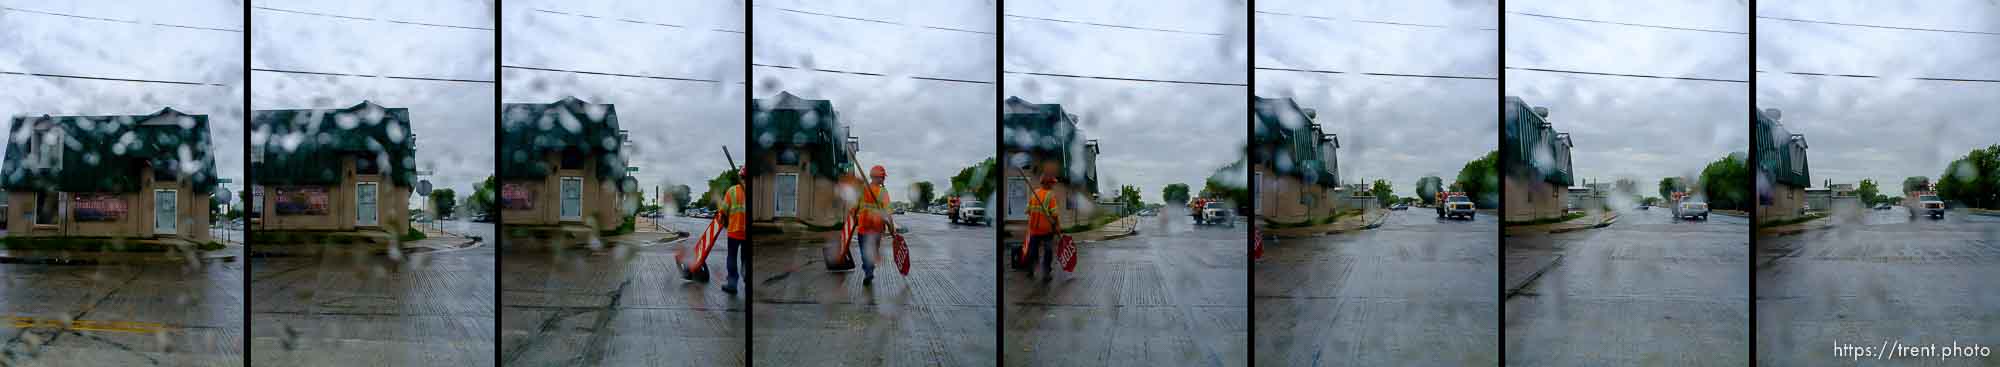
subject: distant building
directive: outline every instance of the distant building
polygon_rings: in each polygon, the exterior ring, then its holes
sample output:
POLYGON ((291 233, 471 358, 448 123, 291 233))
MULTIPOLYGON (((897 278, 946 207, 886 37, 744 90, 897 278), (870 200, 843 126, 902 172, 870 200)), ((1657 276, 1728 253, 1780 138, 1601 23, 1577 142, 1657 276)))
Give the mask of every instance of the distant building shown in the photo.
POLYGON ((505 225, 542 225, 546 226, 579 225, 600 231, 613 230, 622 225, 626 217, 625 193, 637 192, 636 182, 627 174, 627 158, 623 150, 627 138, 621 131, 615 106, 610 104, 594 104, 571 97, 551 103, 512 103, 503 105, 501 137, 502 158, 497 176, 499 213, 505 225))
POLYGON ((1810 175, 1807 156, 1807 144, 1803 135, 1791 133, 1779 120, 1781 113, 1775 109, 1755 111, 1753 141, 1759 158, 1755 167, 1758 201, 1756 217, 1759 222, 1797 218, 1803 214, 1807 206, 1805 189, 1810 186, 1810 175))
MULTIPOLYGON (((1256 213, 1263 224, 1294 224, 1310 222, 1334 216, 1342 209, 1365 207, 1339 197, 1341 184, 1338 174, 1337 150, 1340 146, 1337 135, 1324 133, 1314 110, 1299 107, 1294 100, 1287 98, 1259 98, 1254 99, 1256 118, 1251 144, 1253 181, 1256 185, 1256 213)), ((1369 190, 1365 184, 1348 190, 1351 195, 1365 195, 1369 190)))
POLYGON ((1501 159, 1503 179, 1504 201, 1503 220, 1516 222, 1558 218, 1566 214, 1570 186, 1574 183, 1570 152, 1574 145, 1568 134, 1557 132, 1548 118, 1547 108, 1531 107, 1518 97, 1507 96, 1503 118, 1501 159))
MULTIPOLYGON (((791 232, 807 231, 817 232, 838 231, 850 204, 839 197, 839 184, 855 185, 853 153, 860 148, 859 139, 851 136, 831 101, 803 99, 787 92, 782 92, 772 98, 754 100, 751 106, 752 126, 750 132, 753 145, 747 162, 751 183, 750 215, 753 226, 791 232)), ((711 200, 722 201, 721 192, 715 192, 711 200)))
POLYGON ((1001 159, 1006 231, 1013 234, 1024 229, 1028 219, 1026 210, 1029 196, 1039 185, 1039 178, 1045 175, 1053 176, 1057 181, 1050 195, 1059 199, 1059 227, 1066 228, 1085 223, 1096 213, 1096 204, 1100 199, 1096 160, 1100 148, 1096 140, 1087 140, 1077 125, 1077 116, 1069 113, 1059 104, 1035 104, 1017 97, 1008 97, 1003 106, 1003 149, 1001 159))
POLYGON ((267 137, 262 143, 253 145, 251 168, 252 189, 251 220, 253 231, 296 231, 347 232, 386 235, 383 239, 399 237, 408 231, 408 203, 415 180, 415 141, 407 108, 387 108, 365 101, 352 107, 336 109, 253 110, 251 122, 252 131, 267 137))
POLYGON ((149 115, 96 116, 24 116, 12 118, 1 184, 6 189, 6 235, 14 237, 101 237, 185 240, 204 243, 210 239, 209 201, 217 186, 207 115, 187 115, 169 108, 149 115))

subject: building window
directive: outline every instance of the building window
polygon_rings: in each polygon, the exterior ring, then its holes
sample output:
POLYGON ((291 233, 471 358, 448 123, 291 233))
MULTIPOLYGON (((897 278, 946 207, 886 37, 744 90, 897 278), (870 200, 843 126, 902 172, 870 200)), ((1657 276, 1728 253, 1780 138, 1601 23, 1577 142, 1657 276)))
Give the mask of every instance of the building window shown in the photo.
POLYGON ((357 175, 377 175, 381 174, 381 168, 379 163, 375 154, 360 154, 353 157, 357 175))
POLYGON ((1005 190, 1005 199, 1007 203, 1012 203, 1008 205, 1006 214, 1008 219, 1021 219, 1025 218, 1028 197, 1029 193, 1027 178, 1018 176, 1008 178, 1005 190))
POLYGON ((153 167, 152 171, 153 175, 154 182, 174 182, 178 180, 178 169, 179 165, 177 161, 171 160, 163 160, 161 165, 153 167))
POLYGON ((61 215, 60 194, 52 191, 46 191, 44 192, 37 192, 33 216, 33 223, 40 225, 56 225, 61 215))
POLYGON ((584 154, 580 150, 574 149, 564 149, 560 154, 559 168, 564 169, 582 169, 584 164, 585 158, 584 154))
POLYGON ((565 221, 576 221, 582 219, 582 198, 583 180, 579 177, 560 177, 559 182, 559 219, 565 221))
POLYGON ((774 215, 781 217, 796 217, 798 213, 799 202, 798 187, 798 173, 778 173, 775 178, 774 188, 777 197, 774 201, 774 215))
POLYGON ((247 213, 248 217, 253 218, 260 218, 264 200, 264 188, 261 186, 253 186, 252 189, 251 200, 251 204, 247 213))
POLYGON ((1804 149, 1794 145, 1791 152, 1790 156, 1792 171, 1797 174, 1805 174, 1806 167, 1805 162, 1805 154, 1804 149))
POLYGON ((776 160, 778 165, 797 165, 799 162, 799 156, 796 150, 788 148, 778 151, 776 160))
POLYGON ((51 128, 41 133, 33 136, 36 141, 31 143, 36 147, 34 162, 37 168, 54 169, 60 169, 64 151, 62 143, 61 129, 51 128))

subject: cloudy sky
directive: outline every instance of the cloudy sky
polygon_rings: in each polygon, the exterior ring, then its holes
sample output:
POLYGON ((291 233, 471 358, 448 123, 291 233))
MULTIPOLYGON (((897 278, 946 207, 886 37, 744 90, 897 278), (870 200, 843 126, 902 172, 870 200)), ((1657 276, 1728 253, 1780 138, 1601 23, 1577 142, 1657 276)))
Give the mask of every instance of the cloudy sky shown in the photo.
MULTIPOLYGON (((2000 59, 2000 35, 1917 31, 1809 23, 1776 19, 1757 19, 1757 71, 1882 75, 1888 78, 1840 78, 1772 73, 1758 73, 1757 102, 1761 108, 1780 108, 1787 128, 1807 138, 1813 187, 1821 187, 1828 178, 1837 183, 1854 183, 1866 177, 1880 182, 1884 192, 1900 192, 1902 178, 1914 176, 1938 177, 1950 162, 1974 149, 2000 143, 1995 117, 2000 115, 2000 84, 1910 80, 1916 77, 2000 80, 2000 69, 1993 62, 2000 59)), ((2000 33, 2000 1, 1984 0, 1903 2, 1893 6, 1869 1, 1823 1, 1807 4, 1760 2, 1756 15, 1763 17, 1881 26, 2000 33)))
MULTIPOLYGON (((1493 97, 1498 80, 1374 76, 1256 70, 1257 96, 1268 98, 1292 98, 1303 108, 1316 109, 1324 131, 1339 134, 1339 169, 1343 183, 1365 183, 1387 178, 1399 196, 1414 196, 1418 178, 1435 175, 1450 184, 1463 164, 1496 150, 1498 108, 1493 97)), ((1484 0, 1380 1, 1344 2, 1334 6, 1319 1, 1263 1, 1258 3, 1256 67, 1269 68, 1497 78, 1499 59, 1496 2, 1484 0)))
POLYGON ((349 107, 366 100, 388 108, 408 108, 417 144, 417 169, 434 173, 426 178, 437 188, 449 188, 468 196, 478 182, 493 174, 494 107, 494 6, 490 0, 386 0, 364 1, 332 0, 257 0, 252 11, 251 68, 310 72, 465 80, 441 81, 370 77, 333 76, 253 71, 252 109, 325 109, 349 107))
POLYGON ((1145 202, 1162 202, 1161 189, 1169 183, 1184 183, 1197 191, 1216 169, 1240 159, 1248 128, 1247 70, 1248 56, 1248 10, 1242 2, 1227 0, 1128 1, 1090 1, 1019 0, 1006 2, 1005 93, 1036 103, 1058 103, 1081 118, 1080 127, 1087 138, 1100 140, 1101 155, 1097 159, 1101 196, 1114 196, 1119 185, 1137 185, 1145 202), (1232 84, 1222 85, 1165 83, 1028 75, 1016 72, 1232 84))
POLYGON ((729 167, 721 149, 725 145, 739 165, 745 160, 742 1, 506 1, 502 16, 503 42, 502 99, 504 103, 550 103, 571 95, 589 102, 615 104, 622 129, 630 131, 630 164, 641 169, 635 175, 651 201, 654 186, 689 185, 693 195, 702 195, 706 181, 729 167), (672 80, 545 71, 513 67, 552 69, 699 80, 672 80))
MULTIPOLYGON (((1548 107, 1555 130, 1572 134, 1572 159, 1578 178, 1609 183, 1620 178, 1636 179, 1640 192, 1657 195, 1657 181, 1668 176, 1698 177, 1703 167, 1733 152, 1748 152, 1749 85, 1741 83, 1553 73, 1541 71, 1506 70, 1505 94, 1522 98, 1531 105, 1548 107)), ((1508 68, 1529 68, 1744 81, 1749 79, 1749 35, 1724 32, 1748 32, 1749 10, 1744 1, 1728 0, 1615 2, 1529 1, 1506 2, 1504 62, 1508 68), (1639 26, 1549 18, 1558 17, 1647 25, 1639 26), (1647 26, 1699 29, 1721 32, 1690 31, 1647 26)))
POLYGON ((771 98, 783 90, 807 99, 829 100, 861 143, 857 158, 863 165, 883 165, 888 172, 886 186, 894 200, 908 200, 913 182, 931 181, 940 192, 949 188, 949 178, 963 168, 993 156, 996 112, 994 5, 987 0, 930 1, 758 1, 751 10, 755 27, 752 43, 752 64, 883 74, 878 76, 753 66, 754 98, 771 98), (951 82, 917 79, 911 77, 946 78, 973 82, 951 82))
POLYGON ((188 1, 148 2, 110 1, 5 1, 0 13, 0 78, 0 115, 145 115, 170 107, 185 113, 209 115, 217 174, 234 182, 226 187, 239 192, 243 186, 244 125, 242 61, 243 43, 241 3, 230 1, 188 1), (219 85, 190 85, 26 76, 13 73, 32 73, 198 83, 219 85), (47 14, 56 13, 97 19, 47 14))

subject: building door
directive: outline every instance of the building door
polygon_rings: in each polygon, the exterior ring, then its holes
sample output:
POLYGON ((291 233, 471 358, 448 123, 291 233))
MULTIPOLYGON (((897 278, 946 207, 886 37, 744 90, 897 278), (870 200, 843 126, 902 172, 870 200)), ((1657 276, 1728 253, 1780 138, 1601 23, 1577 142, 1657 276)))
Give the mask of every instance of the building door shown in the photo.
POLYGON ((377 198, 378 183, 370 182, 362 182, 356 184, 356 226, 379 226, 377 198))
POLYGON ((1009 177, 1005 186, 1006 220, 1025 220, 1029 190, 1026 177, 1009 177))
POLYGON ((177 191, 169 189, 155 190, 154 207, 154 234, 177 234, 177 191))
POLYGON ((565 221, 581 221, 582 191, 582 179, 579 177, 562 177, 559 184, 560 200, 560 220, 565 221))
POLYGON ((774 202, 774 217, 797 217, 798 203, 798 173, 778 173, 775 179, 775 190, 777 198, 774 202))

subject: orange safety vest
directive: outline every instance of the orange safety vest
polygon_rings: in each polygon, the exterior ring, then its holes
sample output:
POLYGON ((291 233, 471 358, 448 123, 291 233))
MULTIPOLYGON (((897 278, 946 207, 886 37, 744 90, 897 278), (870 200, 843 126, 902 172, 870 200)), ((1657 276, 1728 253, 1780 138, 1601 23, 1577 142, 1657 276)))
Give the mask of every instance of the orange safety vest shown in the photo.
POLYGON ((869 185, 863 189, 863 197, 859 204, 859 211, 857 215, 860 227, 858 230, 863 233, 881 233, 887 222, 882 217, 889 212, 889 201, 886 191, 882 188, 869 185))
POLYGON ((731 187, 726 191, 722 209, 727 219, 728 235, 730 239, 743 240, 747 239, 747 228, 746 211, 740 184, 731 187))
POLYGON ((1027 210, 1029 217, 1029 225, 1028 232, 1030 236, 1053 234, 1056 226, 1057 210, 1055 201, 1049 198, 1049 189, 1037 189, 1029 199, 1027 210))

